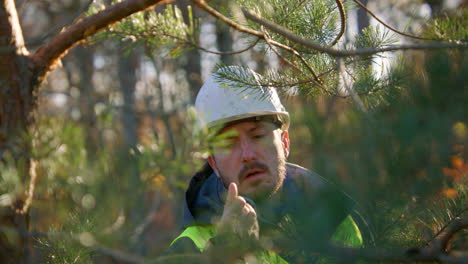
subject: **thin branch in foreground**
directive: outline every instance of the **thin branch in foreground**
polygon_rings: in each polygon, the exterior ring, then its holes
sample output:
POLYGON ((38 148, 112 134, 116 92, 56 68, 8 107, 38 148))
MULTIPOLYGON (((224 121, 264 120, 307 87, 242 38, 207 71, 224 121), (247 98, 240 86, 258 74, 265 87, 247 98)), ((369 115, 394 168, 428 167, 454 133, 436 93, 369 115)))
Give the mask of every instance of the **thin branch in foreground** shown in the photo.
MULTIPOLYGON (((183 38, 170 34, 162 32, 161 35, 175 40, 180 42, 180 44, 190 46, 197 49, 201 50, 201 51, 217 55, 233 55, 242 53, 249 50, 253 48, 257 45, 261 38, 258 38, 252 43, 243 49, 231 51, 218 51, 210 50, 199 45, 194 41, 187 40, 183 38)), ((123 31, 113 29, 109 29, 108 32, 126 36, 131 36, 137 38, 144 38, 142 39, 154 37, 155 35, 151 33, 134 33, 123 31)))
POLYGON ((223 15, 216 10, 210 6, 206 4, 207 3, 203 0, 191 0, 192 2, 200 8, 204 10, 214 17, 224 22, 233 28, 239 31, 252 35, 256 36, 262 39, 264 39, 264 37, 263 33, 249 28, 241 25, 223 15))
MULTIPOLYGON (((341 77, 342 83, 348 94, 350 94, 352 99, 361 111, 365 113, 367 111, 364 104, 360 98, 351 86, 345 75, 346 71, 343 59, 339 58, 337 62, 339 71, 339 76, 341 77)), ((338 82, 338 86, 339 84, 341 82, 338 82)))
POLYGON ((343 4, 341 0, 335 0, 340 14, 341 24, 340 31, 336 38, 329 44, 329 46, 333 46, 341 39, 345 32, 346 28, 346 24, 347 20, 346 17, 346 13, 343 4))
MULTIPOLYGON (((337 96, 337 94, 333 94, 335 93, 329 91, 325 85, 324 87, 324 82, 320 79, 312 68, 302 56, 294 49, 293 48, 273 40, 269 38, 268 32, 264 32, 265 36, 265 40, 267 43, 277 55, 292 67, 300 73, 304 75, 303 71, 290 61, 286 58, 280 54, 272 47, 271 46, 273 45, 286 50, 291 53, 298 58, 301 62, 309 71, 312 74, 313 78, 306 82, 312 82, 315 84, 325 92, 332 96, 337 96)), ((275 87, 279 87, 277 86, 275 85, 275 87)))
POLYGON ((88 0, 88 2, 76 12, 72 15, 63 23, 59 25, 57 25, 53 27, 48 31, 44 33, 40 36, 34 39, 27 41, 26 44, 28 46, 34 46, 42 44, 44 40, 45 40, 53 34, 57 33, 59 31, 63 28, 71 24, 78 18, 87 10, 88 10, 91 5, 94 1, 95 0, 88 0))
POLYGON ((385 27, 403 36, 415 39, 422 40, 435 41, 439 41, 442 39, 438 39, 426 38, 413 35, 400 31, 397 29, 386 23, 382 20, 369 9, 362 3, 358 0, 352 0, 357 4, 363 9, 370 15, 379 22, 385 27))
MULTIPOLYGON (((292 62, 277 51, 275 47, 273 47, 272 41, 269 36, 269 34, 265 31, 264 30, 265 37, 264 39, 267 44, 276 55, 287 64, 301 74, 304 74, 302 70, 296 65, 292 62)), ((280 44, 282 43, 276 43, 281 45, 281 47, 286 45, 284 45, 280 44)), ((262 28, 263 30, 263 25, 262 28)))
POLYGON ((323 84, 323 81, 319 78, 315 72, 310 66, 304 58, 294 49, 293 48, 283 44, 270 39, 269 41, 271 44, 284 49, 290 52, 300 60, 306 67, 312 75, 317 83, 319 84, 323 84))
POLYGON ((468 43, 464 42, 452 43, 443 42, 435 43, 425 43, 391 46, 380 48, 368 48, 352 50, 342 50, 326 47, 312 40, 302 37, 279 25, 261 18, 246 9, 242 9, 245 17, 264 26, 274 32, 292 41, 300 44, 304 46, 323 53, 329 54, 330 56, 339 57, 364 56, 368 56, 384 52, 403 50, 419 50, 432 49, 461 48, 463 49, 468 48, 468 43))
POLYGON ((257 45, 260 40, 260 38, 257 38, 254 42, 245 48, 240 50, 234 51, 223 51, 225 52, 215 51, 209 50, 198 45, 193 42, 189 42, 189 44, 190 44, 196 48, 205 52, 214 54, 219 55, 233 55, 242 53, 247 51, 253 48, 257 45))

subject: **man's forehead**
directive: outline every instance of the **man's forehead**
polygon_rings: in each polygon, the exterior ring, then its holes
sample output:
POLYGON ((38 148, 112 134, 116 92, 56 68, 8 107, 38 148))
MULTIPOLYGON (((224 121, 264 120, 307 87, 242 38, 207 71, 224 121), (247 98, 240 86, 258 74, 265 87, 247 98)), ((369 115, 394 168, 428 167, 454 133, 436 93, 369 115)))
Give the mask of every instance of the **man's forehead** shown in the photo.
POLYGON ((233 130, 245 130, 250 131, 254 130, 258 128, 271 127, 269 126, 273 127, 276 126, 272 123, 262 119, 259 120, 254 118, 248 118, 250 119, 239 120, 231 122, 226 125, 222 128, 218 134, 220 134, 233 130))

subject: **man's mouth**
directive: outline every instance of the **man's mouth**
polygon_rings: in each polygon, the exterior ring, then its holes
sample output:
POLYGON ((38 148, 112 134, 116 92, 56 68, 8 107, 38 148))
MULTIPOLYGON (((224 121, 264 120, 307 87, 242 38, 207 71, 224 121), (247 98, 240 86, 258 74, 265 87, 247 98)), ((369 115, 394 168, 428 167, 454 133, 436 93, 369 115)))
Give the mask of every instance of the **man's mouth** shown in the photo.
POLYGON ((251 169, 246 172, 241 179, 244 180, 252 180, 262 176, 265 172, 265 170, 261 169, 251 169))

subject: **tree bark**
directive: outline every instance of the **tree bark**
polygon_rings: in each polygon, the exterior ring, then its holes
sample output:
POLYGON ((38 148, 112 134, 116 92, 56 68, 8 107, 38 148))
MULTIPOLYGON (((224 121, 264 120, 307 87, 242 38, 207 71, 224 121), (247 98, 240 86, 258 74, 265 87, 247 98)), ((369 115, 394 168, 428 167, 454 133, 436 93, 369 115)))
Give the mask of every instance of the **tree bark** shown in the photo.
MULTIPOLYGON (((30 124, 29 114, 35 102, 30 84, 32 73, 30 66, 29 54, 24 44, 24 39, 14 0, 2 0, 0 6, 0 162, 3 162, 6 150, 17 149, 13 154, 15 162, 19 172, 23 172, 21 176, 24 183, 27 177, 29 165, 28 158, 24 158, 25 154, 30 152, 30 144, 28 140, 14 140, 24 135, 30 124)), ((18 212, 23 206, 23 202, 19 200, 14 202, 8 207, 0 208, 0 226, 11 232, 0 232, 0 263, 26 263, 28 259, 28 247, 30 240, 21 235, 28 229, 28 219, 27 214, 18 212)))
POLYGON ((32 77, 31 62, 29 57, 29 53, 25 47, 24 40, 16 9, 14 0, 2 0, 0 7, 0 160, 5 150, 12 147, 13 143, 11 139, 20 135, 29 125, 29 114, 34 105, 33 91, 30 86, 32 77))

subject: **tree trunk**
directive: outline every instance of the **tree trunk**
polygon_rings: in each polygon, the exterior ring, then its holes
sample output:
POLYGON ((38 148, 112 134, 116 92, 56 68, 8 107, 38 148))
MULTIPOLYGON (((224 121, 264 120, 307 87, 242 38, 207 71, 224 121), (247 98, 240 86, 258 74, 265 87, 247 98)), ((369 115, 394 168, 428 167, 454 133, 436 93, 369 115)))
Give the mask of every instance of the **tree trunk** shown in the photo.
MULTIPOLYGON (((221 21, 217 20, 216 23, 216 38, 217 42, 218 50, 222 52, 228 52, 232 51, 233 43, 233 38, 230 32, 230 26, 229 26, 225 23, 221 21)), ((233 63, 233 55, 227 54, 221 54, 221 63, 228 65, 232 65, 233 63)))
MULTIPOLYGON (((15 6, 14 0, 2 0, 0 7, 0 159, 6 150, 12 150, 13 146, 12 137, 16 138, 24 134, 30 123, 30 113, 34 105, 35 99, 33 96, 33 73, 29 57, 29 53, 24 45, 24 40, 15 6)), ((18 153, 12 153, 17 157, 18 153)), ((24 147, 22 143, 20 147, 24 147)))
POLYGON ((120 88, 123 98, 123 107, 121 113, 122 129, 124 140, 125 149, 132 149, 136 147, 137 143, 137 127, 135 97, 135 92, 137 80, 136 71, 139 64, 139 56, 134 51, 128 55, 119 55, 118 67, 118 71, 120 83, 120 88))
MULTIPOLYGON (((1 0, 0 5, 0 162, 5 162, 5 155, 8 151, 13 157, 14 164, 7 164, 18 168, 23 184, 28 177, 29 165, 30 142, 25 135, 31 122, 30 114, 36 100, 33 94, 33 73, 30 66, 29 54, 24 44, 24 40, 17 13, 14 0, 1 0)), ((26 236, 28 229, 28 218, 27 211, 22 210, 25 203, 20 199, 16 200, 14 196, 12 203, 9 207, 0 208, 0 225, 2 229, 0 233, 0 263, 27 263, 30 240, 26 236)))
POLYGON ((94 90, 94 85, 92 79, 94 71, 94 49, 91 47, 78 46, 75 51, 74 54, 78 63, 80 79, 78 86, 80 91, 79 104, 80 105, 81 121, 85 129, 87 158, 91 161, 95 160, 95 155, 96 155, 100 145, 99 131, 98 130, 96 117, 94 109, 95 103, 93 94, 94 90))
MULTIPOLYGON (((359 8, 357 11, 357 19, 358 29, 359 35, 362 31, 362 30, 370 25, 368 12, 362 8, 359 8)), ((367 6, 368 2, 368 0, 361 0, 361 3, 365 6, 367 6)))

